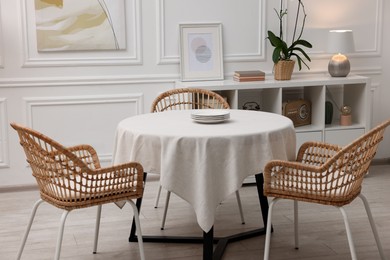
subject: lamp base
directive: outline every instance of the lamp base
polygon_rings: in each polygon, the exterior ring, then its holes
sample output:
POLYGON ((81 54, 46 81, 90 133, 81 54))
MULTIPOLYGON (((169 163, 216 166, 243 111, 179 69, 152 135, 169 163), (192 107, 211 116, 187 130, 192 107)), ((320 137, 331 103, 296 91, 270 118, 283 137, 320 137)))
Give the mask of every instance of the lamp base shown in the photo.
POLYGON ((339 54, 335 55, 334 55, 329 62, 328 66, 328 70, 329 74, 333 77, 345 77, 349 74, 350 70, 350 63, 348 59, 345 55, 339 54))

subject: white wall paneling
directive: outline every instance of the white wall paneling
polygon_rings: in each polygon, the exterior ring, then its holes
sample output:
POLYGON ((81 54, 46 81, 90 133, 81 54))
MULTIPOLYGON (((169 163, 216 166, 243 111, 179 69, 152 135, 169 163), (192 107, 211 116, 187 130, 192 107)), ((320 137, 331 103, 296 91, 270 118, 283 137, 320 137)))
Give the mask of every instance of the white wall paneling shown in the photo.
MULTIPOLYGON (((308 15, 303 38, 309 40, 313 45, 313 49, 309 51, 311 58, 317 54, 326 53, 327 47, 327 34, 330 29, 353 29, 355 45, 355 53, 349 54, 350 57, 375 56, 379 56, 381 51, 382 31, 382 12, 383 0, 328 0, 326 1, 304 1, 307 15, 308 15)), ((291 33, 295 22, 295 15, 298 1, 287 1, 287 6, 289 11, 288 28, 289 28, 288 37, 292 37, 291 33)))
POLYGON ((3 41, 4 37, 3 30, 3 23, 1 22, 2 20, 2 5, 0 1, 0 68, 4 68, 3 59, 4 54, 3 53, 3 41))
POLYGON ((25 87, 29 88, 46 86, 49 87, 72 86, 81 86, 85 87, 98 86, 106 87, 110 85, 126 85, 147 84, 151 83, 160 84, 171 83, 173 84, 176 79, 177 75, 168 74, 148 75, 137 75, 111 76, 105 76, 81 77, 74 76, 56 77, 25 78, 21 78, 15 77, 4 79, 0 79, 0 88, 19 87, 25 87))
MULTIPOLYGON (((122 118, 141 113, 149 112, 152 101, 160 93, 171 88, 180 77, 179 54, 179 23, 221 22, 223 27, 223 43, 225 80, 231 80, 235 70, 250 70, 259 69, 265 71, 268 77, 272 77, 272 48, 266 37, 267 30, 278 31, 278 20, 273 9, 278 9, 280 1, 255 0, 216 0, 212 1, 202 0, 193 1, 173 0, 119 0, 125 2, 126 24, 126 49, 117 51, 73 51, 37 52, 34 0, 0 0, 0 188, 34 184, 34 180, 29 169, 25 167, 25 158, 14 131, 8 126, 11 121, 25 123, 67 145, 83 142, 92 144, 107 164, 111 157, 115 127, 122 118)), ((372 126, 390 117, 390 89, 387 84, 390 80, 390 51, 384 47, 390 45, 390 34, 382 33, 390 30, 390 3, 383 0, 330 0, 316 1, 304 0, 308 17, 303 37, 314 45, 308 52, 311 58, 310 70, 294 71, 293 78, 306 74, 326 74, 328 60, 332 54, 326 53, 327 33, 329 29, 347 28, 354 30, 356 52, 350 55, 352 73, 369 77, 372 83, 370 111, 372 126)), ((297 0, 282 0, 289 13, 288 27, 290 32, 285 35, 290 37, 297 0)), ((378 151, 376 159, 390 158, 390 130, 378 151)), ((245 93, 242 97, 249 96, 253 93, 245 93)), ((274 110, 282 109, 275 105, 274 110)))
POLYGON ((38 52, 37 47, 37 41, 35 21, 35 12, 34 1, 26 0, 20 0, 23 14, 22 19, 24 47, 24 67, 64 66, 72 66, 117 65, 133 65, 142 64, 142 51, 141 28, 141 0, 125 0, 126 24, 126 50, 102 51, 68 51, 46 52, 38 52))
POLYGON ((110 161, 112 151, 113 135, 116 125, 123 119, 130 116, 143 113, 143 95, 134 93, 126 95, 99 95, 68 97, 26 97, 23 99, 25 103, 26 125, 38 130, 44 131, 46 135, 50 136, 63 144, 67 146, 85 143, 90 144, 97 150, 102 161, 110 161))
POLYGON ((8 137, 7 124, 6 99, 4 98, 0 98, 0 168, 4 168, 9 167, 8 142, 8 137))
POLYGON ((243 1, 229 0, 217 0, 213 1, 203 0, 193 1, 171 0, 156 0, 157 14, 158 64, 179 63, 179 23, 221 22, 223 25, 223 40, 224 62, 255 61, 261 61, 265 60, 265 53, 266 5, 265 0, 247 0, 243 1))

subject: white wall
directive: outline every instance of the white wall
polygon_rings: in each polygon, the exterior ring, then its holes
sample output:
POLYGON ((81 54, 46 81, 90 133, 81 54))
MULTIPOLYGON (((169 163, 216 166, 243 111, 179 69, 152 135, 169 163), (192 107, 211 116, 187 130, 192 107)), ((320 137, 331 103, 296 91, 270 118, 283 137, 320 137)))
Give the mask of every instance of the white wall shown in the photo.
MULTIPOLYGON (((387 47, 390 46, 390 34, 388 33, 390 30, 390 1, 383 1, 383 7, 382 38, 383 36, 382 45, 382 49, 380 57, 377 63, 380 67, 382 71, 381 72, 378 88, 375 92, 373 103, 373 122, 374 124, 386 119, 390 118, 390 104, 389 100, 390 96, 390 49, 387 47)), ((378 151, 377 157, 382 158, 388 158, 390 155, 390 130, 387 131, 385 138, 378 151)))
MULTIPOLYGON (((222 22, 225 78, 230 78, 235 70, 260 69, 271 75, 273 65, 270 57, 271 49, 264 36, 268 29, 276 30, 278 26, 273 7, 278 8, 279 1, 263 0, 216 0, 212 1, 202 0, 126 0, 128 48, 124 51, 104 51, 39 53, 36 48, 35 24, 32 0, 0 0, 0 170, 0 188, 29 185, 34 182, 27 167, 15 133, 8 125, 14 121, 31 126, 67 145, 89 143, 95 146, 104 163, 110 162, 116 124, 124 117, 148 112, 152 101, 160 92, 174 87, 174 82, 180 78, 178 43, 178 22, 222 22)), ((312 58, 311 69, 295 73, 326 73, 329 55, 325 53, 326 43, 326 32, 331 28, 349 28, 354 30, 356 51, 351 57, 352 73, 372 77, 372 97, 373 125, 388 117, 390 104, 387 100, 390 90, 386 83, 390 81, 389 65, 390 52, 385 46, 390 45, 390 35, 382 33, 390 29, 390 4, 382 0, 319 0, 305 2, 308 16, 304 38, 312 42, 315 47, 309 52, 312 58)), ((390 142, 389 132, 376 158, 390 158, 390 151, 386 148, 390 142)), ((296 1, 286 0, 290 11, 296 1)), ((289 20, 289 29, 293 21, 289 20)))

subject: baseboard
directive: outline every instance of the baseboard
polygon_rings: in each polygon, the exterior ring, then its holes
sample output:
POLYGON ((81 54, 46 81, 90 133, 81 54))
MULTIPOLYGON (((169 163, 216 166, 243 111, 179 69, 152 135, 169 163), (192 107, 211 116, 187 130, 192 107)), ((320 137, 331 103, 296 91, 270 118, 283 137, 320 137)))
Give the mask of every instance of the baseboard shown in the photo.
POLYGON ((38 186, 36 184, 32 184, 30 185, 26 185, 12 186, 0 187, 0 193, 18 192, 25 191, 38 190, 38 186))
POLYGON ((379 159, 373 159, 372 163, 370 164, 373 165, 389 165, 390 163, 390 158, 383 158, 379 159))

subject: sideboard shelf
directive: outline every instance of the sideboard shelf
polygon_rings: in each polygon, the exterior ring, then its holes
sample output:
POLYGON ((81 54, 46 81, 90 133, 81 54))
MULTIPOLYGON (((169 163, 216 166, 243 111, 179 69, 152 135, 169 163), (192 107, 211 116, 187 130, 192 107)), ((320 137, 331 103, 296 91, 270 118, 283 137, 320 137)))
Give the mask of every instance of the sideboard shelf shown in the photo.
POLYGON ((194 87, 208 89, 216 92, 227 98, 232 109, 242 109, 245 102, 255 102, 260 105, 260 111, 282 114, 282 103, 288 100, 301 99, 305 99, 311 101, 311 124, 295 128, 297 135, 297 148, 305 141, 320 141, 332 143, 340 145, 344 145, 355 139, 367 131, 370 127, 369 95, 370 79, 366 77, 355 75, 351 75, 347 77, 331 77, 328 75, 310 75, 308 76, 293 76, 292 80, 284 81, 277 81, 272 78, 267 78, 263 81, 239 82, 229 79, 221 81, 207 81, 185 82, 177 81, 175 88, 190 87, 194 87), (339 121, 340 113, 337 107, 341 107, 343 105, 349 105, 352 109, 352 125, 348 126, 341 126, 339 121), (331 124, 325 124, 325 102, 329 100, 333 100, 333 119, 331 124))

